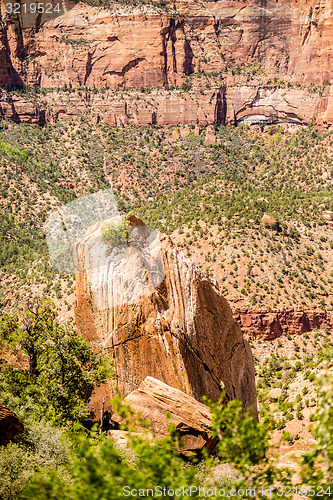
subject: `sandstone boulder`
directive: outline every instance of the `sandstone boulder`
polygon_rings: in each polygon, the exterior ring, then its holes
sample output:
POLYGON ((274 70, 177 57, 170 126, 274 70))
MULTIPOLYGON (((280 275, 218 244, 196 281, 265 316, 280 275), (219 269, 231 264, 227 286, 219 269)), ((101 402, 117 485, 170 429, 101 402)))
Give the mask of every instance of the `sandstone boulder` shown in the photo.
POLYGON ((216 142, 216 137, 214 128, 212 126, 208 126, 206 130, 205 141, 208 144, 215 144, 216 142))
POLYGON ((114 367, 117 375, 116 381, 99 389, 92 400, 92 406, 96 412, 100 410, 102 397, 111 395, 117 388, 124 397, 137 388, 146 376, 151 376, 199 400, 205 395, 214 400, 218 399, 222 381, 228 398, 241 400, 245 407, 256 406, 254 367, 251 350, 232 314, 230 307, 219 291, 217 284, 194 265, 176 246, 169 237, 159 234, 159 243, 155 240, 149 243, 155 255, 145 256, 134 248, 122 249, 123 254, 117 253, 112 262, 112 251, 102 245, 99 228, 94 227, 76 246, 76 258, 81 260, 83 272, 76 275, 77 298, 75 310, 77 326, 86 339, 90 341, 97 352, 107 353, 114 361, 114 367), (144 293, 130 300, 139 289, 139 283, 144 293), (147 281, 145 289, 142 284, 144 275, 147 281), (156 276, 162 280, 157 286, 151 286, 158 282, 156 276), (161 264, 163 269, 163 280, 161 276, 161 264))
POLYGON ((265 213, 261 219, 260 224, 266 227, 268 227, 273 229, 277 229, 278 225, 278 220, 272 217, 265 213))
MULTIPOLYGON (((210 437, 211 417, 210 409, 205 405, 199 402, 192 397, 177 389, 175 389, 160 381, 148 376, 135 391, 131 392, 125 399, 125 403, 129 405, 136 413, 141 415, 141 417, 150 422, 151 428, 157 437, 165 437, 168 433, 168 428, 170 424, 174 424, 179 433, 182 443, 180 450, 182 454, 187 456, 193 452, 199 452, 204 447, 210 452, 214 448, 216 441, 210 437), (169 412, 170 418, 166 418, 166 412, 169 412)), ((117 415, 113 415, 112 420, 120 424, 123 420, 117 415)), ((118 438, 117 431, 111 431, 110 436, 118 438)), ((124 439, 125 436, 120 436, 124 439)))
POLYGON ((278 400, 279 398, 282 394, 282 390, 279 388, 275 388, 268 392, 268 398, 269 398, 273 400, 278 400))
POLYGON ((13 411, 6 406, 0 403, 0 445, 6 445, 13 438, 23 432, 24 427, 20 419, 16 415, 13 411))
POLYGON ((190 133, 190 129, 189 126, 186 126, 180 129, 180 134, 182 138, 186 138, 189 134, 190 133))
POLYGON ((179 140, 180 136, 180 134, 178 130, 176 129, 174 130, 173 130, 171 135, 173 140, 179 140))

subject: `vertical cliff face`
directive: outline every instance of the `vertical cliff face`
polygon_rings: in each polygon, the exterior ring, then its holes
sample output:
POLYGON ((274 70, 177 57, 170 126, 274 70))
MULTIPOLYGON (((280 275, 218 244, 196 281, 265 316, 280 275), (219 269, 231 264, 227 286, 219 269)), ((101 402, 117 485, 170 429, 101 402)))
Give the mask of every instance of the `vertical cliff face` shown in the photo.
MULTIPOLYGON (((160 124, 187 123, 233 123, 251 116, 257 120, 280 121, 307 123, 312 120, 329 124, 333 121, 332 94, 331 43, 333 38, 332 5, 329 1, 259 0, 240 1, 220 0, 215 2, 177 1, 174 8, 167 7, 163 9, 147 5, 127 6, 112 3, 112 10, 82 4, 73 4, 68 12, 50 21, 39 20, 32 29, 23 29, 21 16, 6 15, 3 10, 0 31, 0 86, 39 86, 45 88, 84 87, 92 89, 138 89, 142 87, 159 89, 159 94, 147 100, 137 114, 135 105, 115 95, 108 99, 107 107, 114 108, 112 115, 123 115, 124 123, 156 123, 160 124), (192 84, 192 97, 188 100, 178 95, 170 97, 165 88, 184 85, 192 84), (212 103, 217 112, 204 114, 201 108, 209 108, 212 103), (202 91, 207 88, 211 90, 209 99, 202 98, 202 91), (184 105, 187 111, 174 113, 184 105)), ((57 96, 51 104, 52 98, 42 99, 41 108, 57 106, 59 113, 66 114, 68 102, 61 102, 57 96)), ((80 107, 105 109, 104 94, 92 103, 75 96, 80 107)), ((10 110, 6 107, 0 113, 12 117, 10 110)), ((105 115, 104 120, 112 124, 115 120, 105 115)), ((23 121, 26 114, 21 106, 23 121)), ((51 111, 48 116, 54 118, 51 111)))
MULTIPOLYGON (((152 285, 151 277, 147 278, 148 287, 143 295, 132 294, 128 302, 128 287, 132 287, 142 279, 142 258, 130 249, 128 254, 106 264, 103 269, 89 265, 92 253, 96 253, 95 244, 99 237, 99 229, 95 229, 78 243, 76 250, 84 271, 76 276, 77 295, 76 320, 79 330, 94 346, 97 351, 107 352, 114 360, 117 377, 117 384, 122 394, 126 395, 136 388, 146 376, 152 376, 200 400, 204 394, 216 401, 220 392, 220 381, 224 384, 229 399, 239 398, 247 406, 256 406, 256 399, 253 361, 251 351, 232 315, 229 305, 219 292, 217 286, 177 249, 169 237, 160 236, 160 255, 163 265, 164 278, 155 289, 152 285)), ((154 274, 147 260, 144 265, 150 277, 154 274)), ((156 253, 154 260, 159 258, 156 253)))
POLYGON ((27 84, 37 84, 47 88, 70 83, 74 86, 103 87, 109 88, 172 85, 181 84, 185 77, 200 72, 209 73, 223 70, 229 63, 260 63, 265 71, 280 76, 290 74, 297 83, 321 83, 332 78, 330 49, 333 33, 331 2, 327 1, 251 0, 236 2, 229 0, 221 0, 214 2, 197 2, 179 1, 174 3, 175 9, 166 8, 162 10, 148 5, 128 6, 113 4, 111 10, 82 4, 71 4, 72 8, 62 15, 52 20, 36 19, 32 29, 24 29, 24 18, 2 12, 1 49, 7 69, 1 76, 9 84, 19 76, 27 84))

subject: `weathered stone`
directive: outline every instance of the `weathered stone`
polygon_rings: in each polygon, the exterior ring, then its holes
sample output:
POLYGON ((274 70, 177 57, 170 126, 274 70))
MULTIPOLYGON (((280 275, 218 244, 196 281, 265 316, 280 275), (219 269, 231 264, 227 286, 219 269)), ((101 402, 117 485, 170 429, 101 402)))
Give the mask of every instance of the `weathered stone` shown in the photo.
POLYGON ((181 137, 184 138, 188 136, 190 132, 190 128, 188 126, 184 126, 186 127, 181 128, 180 133, 181 137))
MULTIPOLYGON (((150 425, 157 438, 164 437, 168 434, 168 427, 173 423, 179 434, 182 441, 180 452, 185 455, 189 455, 193 452, 198 452, 205 447, 210 453, 215 445, 216 441, 211 437, 211 413, 209 408, 192 397, 177 389, 175 389, 160 381, 151 377, 146 377, 137 389, 129 394, 125 399, 125 403, 144 419, 150 422, 150 425), (165 417, 168 411, 170 418, 165 417)), ((122 419, 118 415, 114 414, 112 420, 118 424, 122 423, 122 419)))
POLYGON ((174 130, 173 130, 171 135, 173 140, 179 140, 180 136, 180 134, 178 130, 176 129, 174 130))
POLYGON ((0 445, 6 445, 11 439, 20 434, 24 431, 24 427, 21 421, 12 410, 11 410, 6 406, 0 403, 0 445))
POLYGON ((301 310, 290 308, 291 309, 273 310, 268 311, 262 310, 255 310, 241 309, 234 311, 234 318, 240 325, 244 333, 251 338, 262 337, 270 340, 279 337, 283 334, 288 334, 297 335, 319 329, 332 328, 333 324, 333 317, 325 311, 301 310))
POLYGON ((322 214, 322 215, 326 222, 327 221, 333 221, 333 211, 324 211, 322 214))
MULTIPOLYGON (((220 382, 223 382, 227 396, 231 399, 237 398, 243 402, 245 407, 256 406, 256 400, 253 359, 249 345, 243 338, 239 327, 233 319, 231 310, 226 300, 220 295, 217 284, 196 267, 176 246, 168 236, 160 235, 161 260, 165 275, 163 280, 156 288, 152 287, 143 295, 130 302, 126 301, 129 287, 135 287, 142 273, 141 262, 137 253, 130 251, 124 258, 105 265, 105 256, 109 251, 100 245, 99 230, 95 228, 78 243, 76 251, 84 272, 76 276, 77 300, 75 311, 77 325, 82 334, 92 343, 97 352, 106 352, 114 360, 117 377, 116 382, 121 394, 125 396, 137 388, 146 376, 151 376, 200 400, 205 395, 216 401, 220 393, 220 382), (101 268, 97 265, 87 268, 93 256, 101 259, 101 268)), ((116 389, 103 386, 93 399, 96 412, 100 410, 102 394, 107 396, 116 389)), ((154 262, 150 261, 150 269, 154 268, 154 262)))
POLYGON ((150 433, 137 432, 121 430, 116 429, 118 430, 109 430, 107 433, 107 437, 113 441, 117 448, 121 450, 126 450, 129 446, 129 441, 130 437, 134 437, 139 436, 146 437, 149 439, 153 440, 153 435, 150 433))
POLYGON ((280 388, 276 388, 271 390, 270 390, 267 396, 269 396, 267 397, 274 400, 278 400, 279 398, 282 394, 282 390, 280 388))
POLYGON ((216 137, 214 128, 212 126, 208 126, 206 130, 205 141, 206 143, 211 144, 215 144, 216 142, 216 137))

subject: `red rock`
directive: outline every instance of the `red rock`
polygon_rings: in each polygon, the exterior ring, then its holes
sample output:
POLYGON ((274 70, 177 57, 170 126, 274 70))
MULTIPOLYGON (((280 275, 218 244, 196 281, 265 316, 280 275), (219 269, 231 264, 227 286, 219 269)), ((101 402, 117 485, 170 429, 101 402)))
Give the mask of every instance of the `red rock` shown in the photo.
POLYGON ((288 334, 297 335, 317 329, 333 328, 333 317, 324 311, 298 310, 290 308, 277 311, 238 310, 234 312, 234 317, 241 327, 243 332, 251 338, 262 337, 269 340, 279 337, 283 334, 288 334))
MULTIPOLYGON (((155 289, 129 303, 123 300, 128 290, 126 283, 137 283, 137 263, 135 254, 127 260, 114 266, 111 262, 106 275, 104 267, 95 266, 93 272, 85 269, 85 262, 89 262, 98 242, 98 229, 94 229, 79 242, 76 251, 82 263, 84 272, 76 276, 77 298, 75 313, 77 326, 86 339, 90 341, 96 350, 105 352, 114 359, 118 388, 124 397, 135 390, 146 376, 151 376, 201 401, 203 394, 216 401, 220 393, 220 380, 224 383, 226 393, 230 399, 236 398, 242 401, 245 407, 256 405, 253 358, 248 343, 243 339, 240 328, 233 319, 230 307, 218 290, 217 284, 196 267, 176 246, 169 237, 160 234, 161 252, 165 276, 163 282, 155 289), (94 295, 91 282, 96 290, 94 295)), ((103 386, 95 394, 92 403, 96 412, 100 410, 101 398, 113 392, 115 388, 103 386)))
MULTIPOLYGON (((146 377, 137 389, 129 394, 125 399, 125 404, 130 406, 132 410, 150 423, 150 427, 153 431, 157 438, 164 437, 168 434, 168 428, 172 423, 179 432, 182 442, 180 452, 185 455, 189 455, 194 451, 198 452, 205 447, 210 452, 215 445, 215 440, 211 437, 211 411, 207 406, 199 402, 192 397, 179 390, 175 389, 160 381, 151 377, 146 377), (168 411, 170 418, 165 417, 168 411)), ((112 420, 119 424, 124 421, 118 415, 114 414, 112 420)))
POLYGON ((42 21, 38 28, 22 30, 22 24, 7 16, 1 28, 0 47, 0 85, 6 87, 27 85, 48 88, 82 88, 76 93, 70 89, 59 98, 57 92, 35 96, 33 105, 29 97, 11 95, 11 101, 2 93, 0 115, 19 121, 38 123, 82 111, 91 115, 92 121, 103 120, 120 126, 129 123, 188 124, 226 124, 244 121, 249 123, 268 122, 307 123, 314 121, 326 127, 333 122, 333 101, 330 45, 332 40, 331 8, 328 4, 315 6, 310 17, 309 4, 304 0, 291 4, 286 0, 268 0, 264 8, 253 0, 246 0, 240 3, 221 0, 214 2, 175 2, 178 14, 174 16, 150 5, 145 7, 116 5, 112 11, 79 3, 71 7, 66 14, 48 22, 42 21), (155 89, 153 95, 137 92, 134 97, 142 97, 143 106, 130 96, 110 95, 106 100, 104 89, 138 89, 142 87, 155 89), (98 91, 86 92, 86 88, 98 91))
POLYGON ((10 410, 7 406, 0 404, 0 445, 6 445, 11 439, 20 434, 24 431, 24 427, 21 421, 12 410, 10 410))

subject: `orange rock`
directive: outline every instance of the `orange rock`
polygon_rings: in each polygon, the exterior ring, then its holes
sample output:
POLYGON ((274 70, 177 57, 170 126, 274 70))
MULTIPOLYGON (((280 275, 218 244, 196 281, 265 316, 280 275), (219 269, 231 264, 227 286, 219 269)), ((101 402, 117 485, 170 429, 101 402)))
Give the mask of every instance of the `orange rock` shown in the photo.
MULTIPOLYGON (((189 455, 194 451, 200 451, 204 446, 210 452, 215 445, 215 440, 211 438, 211 411, 207 406, 199 402, 192 397, 177 389, 171 387, 161 381, 148 376, 144 380, 137 389, 129 394, 125 399, 125 403, 130 406, 135 413, 140 414, 141 418, 150 422, 151 429, 153 430, 157 437, 165 437, 168 433, 168 427, 173 423, 180 434, 182 442, 180 452, 185 455, 189 455), (165 418, 168 411, 170 418, 165 418)), ((122 423, 122 418, 114 413, 112 420, 118 424, 122 423)))
MULTIPOLYGON (((196 267, 176 246, 169 237, 160 234, 161 254, 165 276, 163 282, 156 288, 130 302, 125 302, 129 287, 135 287, 139 277, 137 256, 134 251, 124 262, 119 261, 89 270, 84 266, 96 254, 98 243, 98 228, 84 237, 77 245, 76 252, 82 263, 84 272, 76 276, 77 298, 75 310, 76 322, 80 331, 92 344, 97 352, 106 352, 114 361, 117 377, 116 382, 121 394, 125 396, 137 388, 146 376, 151 376, 200 400, 204 394, 215 401, 219 397, 221 380, 229 399, 240 399, 246 406, 256 406, 256 400, 253 359, 250 348, 233 318, 230 307, 218 290, 217 284, 196 267)), ((93 404, 97 412, 100 408, 100 400, 102 396, 114 391, 115 387, 104 387, 94 395, 93 404)))

